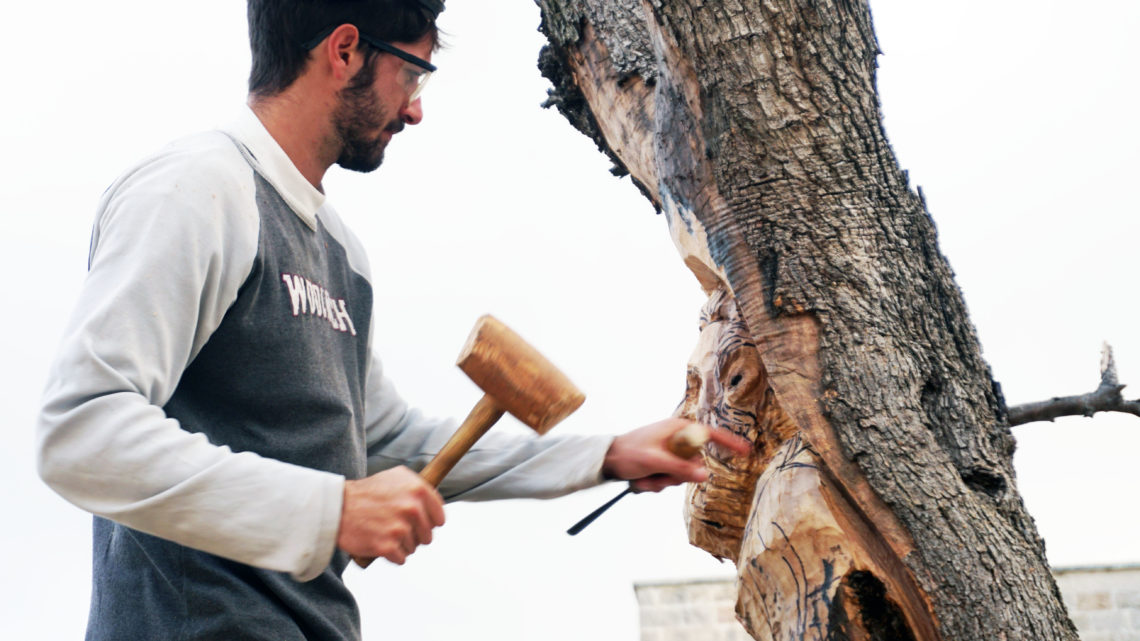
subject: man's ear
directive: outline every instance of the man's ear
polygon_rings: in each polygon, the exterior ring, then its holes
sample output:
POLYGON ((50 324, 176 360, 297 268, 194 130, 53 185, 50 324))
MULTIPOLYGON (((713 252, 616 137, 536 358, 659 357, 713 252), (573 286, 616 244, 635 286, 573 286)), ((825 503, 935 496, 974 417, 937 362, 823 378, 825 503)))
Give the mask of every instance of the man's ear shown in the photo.
POLYGON ((341 82, 346 82, 357 73, 363 64, 363 56, 358 47, 360 41, 358 28, 351 24, 343 24, 333 30, 330 34, 315 50, 318 55, 318 62, 327 69, 332 77, 341 82))

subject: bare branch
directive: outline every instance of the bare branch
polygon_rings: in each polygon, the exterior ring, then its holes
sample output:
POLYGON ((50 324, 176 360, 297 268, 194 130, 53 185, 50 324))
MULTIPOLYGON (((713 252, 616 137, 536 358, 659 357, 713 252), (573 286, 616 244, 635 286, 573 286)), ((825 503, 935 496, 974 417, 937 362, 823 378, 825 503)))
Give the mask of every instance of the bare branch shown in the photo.
POLYGON ((1100 384, 1096 390, 1088 394, 1064 397, 1055 397, 1046 401, 1024 404, 1009 408, 1008 413, 1008 421, 1010 426, 1039 421, 1050 421, 1063 416, 1081 416, 1092 417, 1096 412, 1109 411, 1122 412, 1140 416, 1140 399, 1129 401, 1124 400, 1121 392, 1126 387, 1118 382, 1115 363, 1111 347, 1105 342, 1102 348, 1100 384))

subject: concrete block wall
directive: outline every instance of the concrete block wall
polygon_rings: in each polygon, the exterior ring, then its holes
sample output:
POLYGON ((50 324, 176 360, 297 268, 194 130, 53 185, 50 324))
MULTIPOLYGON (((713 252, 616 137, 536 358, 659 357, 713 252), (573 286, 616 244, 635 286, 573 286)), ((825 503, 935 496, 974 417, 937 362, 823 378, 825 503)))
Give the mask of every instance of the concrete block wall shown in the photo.
POLYGON ((682 582, 649 583, 635 585, 635 591, 639 605, 641 636, 641 641, 753 641, 736 619, 734 610, 736 597, 735 581, 731 579, 708 579, 682 582))
POLYGON ((1063 599, 1073 621, 1079 630, 1082 641, 1140 641, 1140 565, 1092 568, 1076 568, 1058 569, 1054 571, 1063 599))
MULTIPOLYGON (((752 641, 736 620, 734 611, 736 590, 734 578, 685 581, 642 583, 634 585, 640 611, 641 641, 752 641)), ((1140 565, 1102 567, 1065 568, 1054 571, 1063 599, 1083 641, 1140 641, 1140 565)))

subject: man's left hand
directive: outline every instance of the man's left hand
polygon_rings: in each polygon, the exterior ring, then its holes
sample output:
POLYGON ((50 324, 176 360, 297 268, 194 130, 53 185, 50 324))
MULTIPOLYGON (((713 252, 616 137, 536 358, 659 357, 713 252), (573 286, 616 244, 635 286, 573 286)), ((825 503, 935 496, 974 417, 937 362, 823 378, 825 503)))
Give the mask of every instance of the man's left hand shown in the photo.
MULTIPOLYGON (((670 418, 637 429, 616 437, 606 454, 603 465, 603 473, 606 478, 629 480, 635 492, 656 492, 667 487, 687 482, 702 482, 709 477, 700 454, 684 459, 671 452, 667 445, 674 434, 693 422, 679 418, 670 418)), ((710 428, 710 441, 741 455, 747 454, 753 449, 749 441, 727 430, 720 428, 710 428)))

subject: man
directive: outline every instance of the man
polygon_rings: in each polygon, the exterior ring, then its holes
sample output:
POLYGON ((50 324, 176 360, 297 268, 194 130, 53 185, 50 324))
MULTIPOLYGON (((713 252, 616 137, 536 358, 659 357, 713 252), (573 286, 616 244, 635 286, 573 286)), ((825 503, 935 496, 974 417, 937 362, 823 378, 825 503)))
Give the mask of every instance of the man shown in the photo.
MULTIPOLYGON (((669 455, 664 443, 687 422, 670 419, 615 438, 569 436, 520 439, 489 434, 435 490, 416 474, 449 436, 454 424, 427 419, 401 401, 372 354, 372 293, 366 256, 323 195, 322 176, 333 163, 361 172, 376 169, 392 136, 423 118, 419 95, 431 70, 440 0, 248 0, 253 68, 248 112, 232 127, 179 140, 127 171, 102 197, 93 232, 89 273, 47 387, 39 428, 39 473, 54 490, 94 515, 94 582, 88 639, 359 639, 359 613, 341 578, 350 557, 383 557, 400 565, 444 523, 443 501, 558 496, 611 479, 629 479, 637 488, 653 490, 706 476, 699 461, 669 455)), ((730 434, 716 433, 717 443, 740 447, 730 434)))

